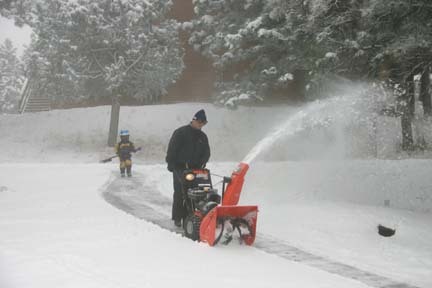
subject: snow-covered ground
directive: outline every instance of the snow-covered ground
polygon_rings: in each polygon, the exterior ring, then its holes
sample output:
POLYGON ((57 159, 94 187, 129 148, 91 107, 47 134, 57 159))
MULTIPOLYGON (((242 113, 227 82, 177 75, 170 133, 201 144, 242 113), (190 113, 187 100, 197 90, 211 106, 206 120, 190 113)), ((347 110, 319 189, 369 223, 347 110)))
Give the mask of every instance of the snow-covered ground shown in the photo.
MULTIPOLYGON (((63 110, 21 115, 0 115, 0 263, 0 287, 11 288, 92 287, 186 287, 202 285, 206 287, 236 287, 378 287, 379 282, 366 282, 367 276, 354 277, 348 272, 329 272, 301 259, 294 262, 264 249, 236 245, 211 247, 203 243, 196 243, 123 211, 106 202, 102 195, 112 181, 116 181, 117 162, 101 164, 97 161, 114 153, 106 145, 110 107, 95 108, 63 110)), ((201 103, 121 108, 120 127, 131 130, 131 140, 144 149, 134 157, 134 177, 168 198, 172 195, 172 179, 164 164, 165 151, 172 131, 180 125, 187 123, 198 109, 205 108, 210 123, 204 128, 211 142, 212 156, 208 166, 215 174, 228 175, 259 141, 280 125, 288 130, 296 128, 296 133, 287 133, 251 161, 240 204, 259 204, 258 237, 269 239, 314 255, 325 261, 345 265, 349 271, 364 271, 409 287, 432 287, 432 161, 427 159, 381 160, 370 157, 370 137, 361 137, 346 143, 340 122, 329 131, 328 126, 307 124, 309 114, 289 120, 292 115, 309 109, 286 107, 243 107, 233 111, 201 103), (378 223, 397 229, 394 237, 384 238, 377 234, 378 223), (356 143, 355 155, 364 150, 367 158, 353 159, 345 157, 352 143, 356 143)), ((312 109, 314 116, 329 121, 324 113, 312 109)), ((391 143, 394 147, 397 138, 386 137, 380 144, 391 143)), ((171 211, 159 211, 169 217, 171 211)))

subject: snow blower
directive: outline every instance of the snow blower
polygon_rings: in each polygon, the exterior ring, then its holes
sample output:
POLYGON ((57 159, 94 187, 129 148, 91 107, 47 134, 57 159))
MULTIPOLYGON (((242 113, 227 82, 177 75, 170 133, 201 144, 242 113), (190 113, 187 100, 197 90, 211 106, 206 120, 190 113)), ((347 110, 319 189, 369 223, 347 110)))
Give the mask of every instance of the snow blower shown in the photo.
POLYGON ((212 246, 219 243, 224 244, 228 244, 237 236, 241 243, 248 245, 252 245, 255 239, 258 207, 256 205, 252 206, 237 206, 244 181, 244 177, 249 167, 247 163, 240 163, 237 168, 230 177, 223 177, 222 192, 222 197, 217 193, 217 189, 212 188, 211 175, 209 169, 196 169, 183 171, 183 189, 187 214, 183 222, 184 235, 193 240, 205 242, 212 246))

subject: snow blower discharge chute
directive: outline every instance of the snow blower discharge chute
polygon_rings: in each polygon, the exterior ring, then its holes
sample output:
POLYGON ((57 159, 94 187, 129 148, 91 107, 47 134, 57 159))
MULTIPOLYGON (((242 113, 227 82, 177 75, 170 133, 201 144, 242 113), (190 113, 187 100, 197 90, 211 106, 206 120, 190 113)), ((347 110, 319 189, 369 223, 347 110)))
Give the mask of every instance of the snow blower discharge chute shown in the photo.
POLYGON ((183 188, 185 203, 187 214, 183 222, 184 235, 193 240, 205 242, 212 246, 219 244, 227 244, 237 238, 242 243, 248 245, 252 245, 255 239, 258 207, 256 205, 250 206, 237 206, 244 181, 244 177, 249 167, 247 163, 240 163, 235 171, 233 171, 231 177, 223 177, 222 192, 222 197, 217 193, 217 189, 213 188, 209 169, 199 169, 185 170, 183 174, 183 188))

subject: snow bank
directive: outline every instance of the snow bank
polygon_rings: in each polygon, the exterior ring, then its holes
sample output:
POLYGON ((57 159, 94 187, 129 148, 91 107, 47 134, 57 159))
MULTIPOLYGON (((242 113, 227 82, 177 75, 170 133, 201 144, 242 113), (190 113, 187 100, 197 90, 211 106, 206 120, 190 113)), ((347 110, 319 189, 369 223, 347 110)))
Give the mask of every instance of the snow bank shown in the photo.
MULTIPOLYGON (((189 104, 159 105, 121 108, 119 129, 130 129, 131 139, 137 146, 143 146, 143 151, 136 155, 135 160, 143 162, 164 162, 167 145, 173 131, 180 126, 189 123, 197 110, 205 108, 209 122, 204 130, 208 135, 212 150, 212 161, 224 161, 241 160, 245 155, 277 122, 281 120, 293 109, 285 106, 275 108, 265 107, 261 108, 241 107, 235 111, 225 109, 208 104, 191 103, 189 104)), ((94 162, 111 155, 113 150, 107 147, 110 111, 109 105, 95 108, 60 110, 55 110, 47 112, 18 115, 0 115, 0 132, 2 136, 0 140, 0 162, 28 161, 41 162, 94 162)))
MULTIPOLYGON (((144 150, 133 157, 137 163, 163 162, 169 139, 174 129, 189 122, 196 111, 202 108, 206 110, 209 120, 204 130, 209 137, 212 152, 211 161, 241 161, 253 147, 276 127, 294 113, 301 111, 301 107, 280 106, 276 107, 240 107, 236 110, 230 110, 209 104, 190 103, 186 104, 160 105, 121 108, 119 129, 130 129, 131 139, 138 146, 142 146, 144 150)), ((0 115, 0 132, 2 136, 0 140, 0 162, 57 162, 94 163, 113 154, 113 149, 107 146, 110 112, 109 105, 95 108, 60 110, 19 115, 0 115)), ((371 123, 358 123, 350 119, 350 111, 346 112, 346 118, 331 124, 327 123, 331 117, 332 109, 315 115, 309 115, 309 121, 318 121, 313 127, 299 131, 289 137, 281 137, 268 153, 262 153, 259 160, 274 161, 320 159, 359 158, 370 157, 397 158, 400 139, 398 130, 399 126, 396 119, 381 118, 378 123, 379 134, 372 133, 371 123)))
MULTIPOLYGON (((167 287, 171 286, 190 287, 191 274, 199 271, 195 281, 207 283, 209 269, 217 280, 208 282, 209 287, 244 285, 252 287, 287 287, 287 283, 294 287, 365 287, 360 282, 314 269, 301 263, 293 263, 252 248, 211 248, 182 238, 124 213, 104 202, 100 194, 112 173, 118 172, 118 163, 94 164, 99 160, 113 154, 112 148, 106 148, 110 107, 62 110, 20 115, 0 115, 0 231, 0 287, 58 287, 59 283, 72 287, 119 287, 127 283, 133 286, 167 287), (199 263, 203 259, 211 259, 198 267, 170 261, 174 258, 199 263)), ((371 157, 376 150, 392 155, 397 141, 390 128, 395 126, 381 126, 380 143, 377 150, 366 126, 359 125, 355 130, 345 128, 351 111, 339 107, 318 112, 298 124, 298 131, 276 141, 252 162, 242 193, 241 204, 259 204, 258 230, 261 235, 269 235, 316 255, 420 287, 430 287, 432 228, 430 213, 432 209, 432 161, 419 159, 381 160, 371 157), (378 223, 397 228, 396 236, 389 238, 382 238, 375 232, 378 223), (340 121, 330 122, 333 115, 338 115, 340 121), (362 159, 349 159, 357 154, 362 159)), ((174 128, 189 122, 196 111, 202 108, 206 110, 209 122, 204 129, 210 138, 212 154, 208 167, 216 174, 228 176, 237 163, 242 160, 259 141, 304 107, 241 107, 234 111, 207 104, 192 103, 121 108, 120 129, 130 129, 133 142, 145 149, 134 157, 134 172, 146 179, 145 185, 150 185, 168 197, 172 197, 172 180, 164 162, 166 147, 174 128)))

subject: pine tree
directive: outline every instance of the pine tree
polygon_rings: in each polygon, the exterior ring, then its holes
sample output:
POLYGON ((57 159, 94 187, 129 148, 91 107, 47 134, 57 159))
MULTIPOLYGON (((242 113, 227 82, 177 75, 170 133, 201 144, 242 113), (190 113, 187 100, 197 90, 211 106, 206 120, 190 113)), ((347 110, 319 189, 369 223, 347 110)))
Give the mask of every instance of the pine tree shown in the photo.
POLYGON ((34 13, 36 16, 31 25, 37 37, 32 41, 27 59, 31 72, 40 82, 39 93, 50 95, 57 104, 91 99, 96 102, 99 98, 132 97, 146 103, 153 103, 180 74, 183 68, 181 57, 182 51, 178 42, 177 27, 175 22, 165 19, 165 15, 169 6, 169 1, 145 1, 131 0, 127 1, 87 0, 74 1, 56 0, 48 0, 36 6, 34 13))
POLYGON ((32 16, 33 16, 31 12, 35 4, 42 0, 2 0, 0 3, 0 15, 8 18, 12 18, 15 20, 15 24, 21 27, 22 25, 27 24, 31 21, 32 16))
POLYGON ((374 51, 374 56, 370 62, 373 63, 372 70, 376 75, 385 75, 387 80, 391 81, 397 85, 398 89, 404 91, 399 95, 399 108, 401 115, 401 122, 403 142, 403 148, 409 150, 413 148, 412 126, 411 124, 414 113, 414 108, 413 77, 417 74, 423 75, 421 98, 424 107, 424 111, 427 115, 430 110, 430 92, 426 87, 427 83, 425 82, 432 65, 432 34, 430 33, 432 26, 432 2, 425 0, 416 0, 410 1, 392 0, 387 2, 375 1, 371 3, 368 19, 371 24, 371 35, 373 35, 374 51))
POLYGON ((24 81, 22 66, 19 60, 16 55, 16 48, 14 48, 12 42, 7 38, 0 46, 0 112, 16 112, 18 104, 20 95, 20 91, 24 81))
POLYGON ((309 36, 304 33, 303 25, 305 20, 298 16, 302 7, 298 7, 288 1, 278 0, 269 1, 265 0, 241 0, 237 1, 195 1, 195 10, 197 14, 197 19, 193 21, 192 34, 190 40, 194 47, 213 62, 215 68, 220 76, 218 84, 218 100, 228 105, 243 101, 255 101, 284 90, 295 80, 295 74, 306 69, 307 63, 303 61, 311 49, 298 49, 312 46, 304 45, 309 36))

